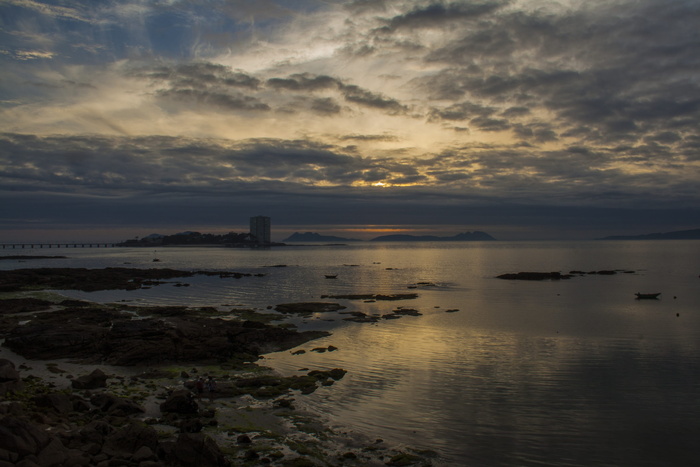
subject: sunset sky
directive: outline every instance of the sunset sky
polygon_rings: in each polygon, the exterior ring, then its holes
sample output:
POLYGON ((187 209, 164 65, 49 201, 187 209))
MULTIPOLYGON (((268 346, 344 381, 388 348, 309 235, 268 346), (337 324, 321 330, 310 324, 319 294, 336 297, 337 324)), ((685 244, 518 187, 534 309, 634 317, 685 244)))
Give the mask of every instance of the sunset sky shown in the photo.
POLYGON ((155 232, 169 234, 184 230, 218 233, 246 230, 249 216, 271 216, 275 241, 297 230, 365 239, 390 232, 447 235, 481 229, 500 239, 577 239, 700 228, 700 3, 696 0, 485 0, 442 1, 368 0, 123 0, 0 0, 0 241, 102 239, 115 241, 155 232))

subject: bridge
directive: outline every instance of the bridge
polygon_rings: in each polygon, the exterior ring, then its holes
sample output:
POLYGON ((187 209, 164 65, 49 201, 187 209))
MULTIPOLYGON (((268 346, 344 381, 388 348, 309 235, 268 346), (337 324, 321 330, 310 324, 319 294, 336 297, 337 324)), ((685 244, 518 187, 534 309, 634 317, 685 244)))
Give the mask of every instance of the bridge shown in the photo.
POLYGON ((56 243, 52 242, 48 243, 38 242, 30 242, 28 243, 0 243, 1 249, 23 249, 27 248, 31 249, 38 248, 106 248, 115 247, 117 243, 93 242, 85 242, 63 243, 56 243))

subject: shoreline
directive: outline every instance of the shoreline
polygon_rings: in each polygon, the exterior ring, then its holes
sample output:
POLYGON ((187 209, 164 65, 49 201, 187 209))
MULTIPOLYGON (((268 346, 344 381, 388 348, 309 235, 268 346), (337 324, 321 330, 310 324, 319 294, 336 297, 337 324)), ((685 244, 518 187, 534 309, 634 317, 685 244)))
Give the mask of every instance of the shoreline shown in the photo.
MULTIPOLYGON (((48 457, 65 459, 61 462, 39 465, 67 465, 68 457, 76 465, 108 465, 108 461, 124 460, 140 467, 153 467, 161 465, 195 465, 176 460, 173 453, 178 450, 195 449, 190 454, 209 458, 211 462, 198 461, 196 465, 260 465, 287 466, 346 465, 437 465, 437 453, 392 445, 343 428, 330 428, 329 421, 304 404, 303 396, 317 390, 326 391, 344 375, 344 370, 337 369, 298 376, 284 377, 255 362, 264 352, 243 355, 218 362, 211 359, 126 366, 86 362, 79 354, 69 358, 30 358, 7 347, 17 347, 17 338, 37 320, 56 323, 78 319, 93 319, 101 313, 118 325, 126 308, 141 323, 149 323, 149 315, 173 324, 183 332, 193 332, 182 323, 206 327, 205 320, 218 319, 216 313, 206 318, 201 314, 213 311, 180 307, 150 307, 140 316, 137 307, 98 304, 69 300, 37 310, 37 303, 27 309, 10 310, 8 298, 1 300, 0 363, 14 379, 3 378, 5 398, 0 405, 0 424, 27 422, 26 430, 36 429, 49 435, 45 445, 33 453, 15 453, 16 460, 48 457), (118 451, 106 434, 100 448, 79 441, 81 430, 97 421, 108 423, 112 437, 127 430, 146 430, 157 442, 142 448, 139 455, 118 451), (204 374, 214 376, 220 389, 210 397, 193 398, 198 408, 194 412, 173 414, 164 410, 163 403, 177 396, 192 399, 193 378, 204 374), (98 407, 104 398, 123 401, 134 413, 115 415, 98 407), (105 374, 104 386, 87 389, 75 388, 76 381, 86 378, 97 370, 105 374), (65 409, 67 399, 74 409, 65 409), (46 405, 37 412, 37 402, 46 405), (63 400, 63 405, 48 401, 63 400)), ((260 332, 279 333, 263 312, 261 322, 251 321, 251 313, 245 313, 246 326, 260 332)), ((288 340, 284 332, 279 350, 292 350, 319 337, 310 334, 302 339, 288 340)), ((33 295, 46 297, 50 292, 24 290, 10 295, 21 296, 31 305, 33 295)))

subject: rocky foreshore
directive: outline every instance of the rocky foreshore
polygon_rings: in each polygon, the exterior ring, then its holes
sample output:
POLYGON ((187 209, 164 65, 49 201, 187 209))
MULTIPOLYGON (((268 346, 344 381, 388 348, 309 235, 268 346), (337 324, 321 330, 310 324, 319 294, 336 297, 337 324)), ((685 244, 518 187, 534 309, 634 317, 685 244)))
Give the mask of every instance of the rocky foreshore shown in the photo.
MULTIPOLYGON (((0 275, 0 287, 14 292, 0 301, 0 366, 0 467, 71 466, 183 466, 272 465, 276 466, 365 465, 430 465, 435 461, 433 452, 388 446, 381 440, 370 440, 329 429, 320 418, 303 410, 303 396, 341 380, 346 372, 339 368, 309 371, 285 378, 255 363, 263 353, 294 348, 328 333, 295 331, 294 327, 270 324, 275 318, 246 309, 224 315, 213 307, 137 307, 126 305, 103 305, 74 300, 45 299, 27 295, 27 291, 76 284, 85 279, 86 270, 50 270, 7 271, 0 275), (202 390, 198 378, 211 376, 216 387, 202 390)), ((159 270, 117 270, 88 275, 95 278, 88 287, 113 288, 178 277, 183 271, 159 270)), ((298 313, 309 304, 282 304, 280 313, 298 313)), ((323 303, 323 309, 340 310, 342 305, 323 303)))
POLYGON ((577 276, 594 275, 615 275, 619 273, 632 274, 636 272, 632 270, 617 269, 615 270, 604 270, 590 271, 572 270, 568 273, 562 273, 558 271, 552 272, 530 272, 507 273, 496 276, 496 278, 508 280, 521 280, 532 281, 555 280, 563 280, 570 279, 577 276))

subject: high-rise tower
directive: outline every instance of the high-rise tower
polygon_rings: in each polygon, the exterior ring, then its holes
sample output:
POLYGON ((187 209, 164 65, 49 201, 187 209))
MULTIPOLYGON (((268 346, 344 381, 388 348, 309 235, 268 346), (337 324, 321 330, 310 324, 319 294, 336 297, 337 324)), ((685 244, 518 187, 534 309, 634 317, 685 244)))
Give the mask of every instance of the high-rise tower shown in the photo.
POLYGON ((261 216, 250 217, 250 234, 253 241, 259 245, 269 245, 271 241, 270 217, 261 216))

